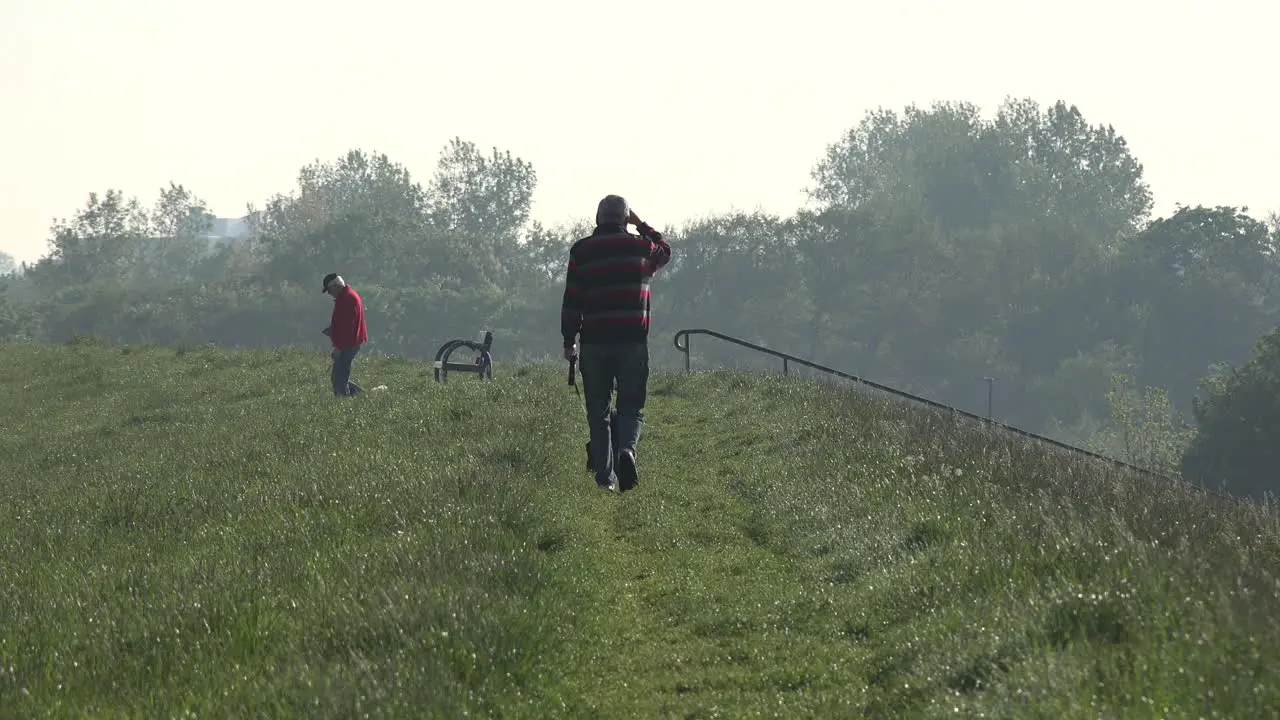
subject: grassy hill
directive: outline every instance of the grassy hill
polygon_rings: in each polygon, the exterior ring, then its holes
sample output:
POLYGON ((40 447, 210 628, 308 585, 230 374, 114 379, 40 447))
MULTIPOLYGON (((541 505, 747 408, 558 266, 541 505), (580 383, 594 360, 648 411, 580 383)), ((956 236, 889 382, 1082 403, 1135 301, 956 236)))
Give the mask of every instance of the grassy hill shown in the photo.
POLYGON ((721 373, 655 376, 640 457, 642 486, 622 496, 600 493, 584 468, 584 410, 558 368, 499 368, 493 383, 461 375, 437 386, 426 363, 363 357, 356 378, 391 389, 345 403, 328 396, 326 357, 287 351, 0 345, 0 509, 0 715, 139 717, 802 717, 1276 717, 1280 702, 1280 526, 1276 513, 1223 503, 883 400, 806 381, 721 373))

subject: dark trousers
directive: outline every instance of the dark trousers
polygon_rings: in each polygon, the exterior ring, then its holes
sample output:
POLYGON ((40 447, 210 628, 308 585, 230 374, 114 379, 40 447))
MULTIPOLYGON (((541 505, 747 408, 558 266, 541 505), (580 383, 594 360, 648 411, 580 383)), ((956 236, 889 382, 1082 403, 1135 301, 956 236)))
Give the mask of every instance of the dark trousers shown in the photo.
POLYGON ((649 356, 647 343, 616 344, 584 344, 580 347, 579 358, 588 423, 593 468, 598 483, 607 483, 612 479, 615 461, 615 451, 636 450, 641 434, 649 371, 649 356), (611 422, 611 405, 615 384, 617 392, 617 421, 611 422))
POLYGON ((362 392, 362 388, 351 380, 352 366, 354 360, 362 345, 358 344, 342 350, 334 358, 331 373, 331 380, 334 394, 338 396, 350 396, 362 392))

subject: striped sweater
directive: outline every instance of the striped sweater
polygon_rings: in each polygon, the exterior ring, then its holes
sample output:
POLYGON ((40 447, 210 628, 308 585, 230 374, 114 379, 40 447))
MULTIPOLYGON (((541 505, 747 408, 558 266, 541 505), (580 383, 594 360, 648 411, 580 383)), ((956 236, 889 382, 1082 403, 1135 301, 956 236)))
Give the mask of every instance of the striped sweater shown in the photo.
POLYGON ((591 235, 576 242, 570 250, 562 306, 561 325, 564 347, 571 347, 580 333, 582 344, 607 343, 647 343, 650 317, 650 281, 654 273, 668 263, 671 257, 671 249, 659 233, 646 224, 639 224, 639 235, 628 232, 625 226, 615 225, 598 226, 591 235))

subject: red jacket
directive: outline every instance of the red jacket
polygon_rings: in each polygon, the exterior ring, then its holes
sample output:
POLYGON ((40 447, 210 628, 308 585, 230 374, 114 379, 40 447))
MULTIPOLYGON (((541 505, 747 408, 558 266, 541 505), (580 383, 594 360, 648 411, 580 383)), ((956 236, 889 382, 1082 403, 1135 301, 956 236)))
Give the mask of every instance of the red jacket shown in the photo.
POLYGON ((363 303, 358 293, 349 284, 334 300, 334 307, 331 320, 330 340, 336 349, 346 349, 358 344, 365 344, 368 340, 363 303))

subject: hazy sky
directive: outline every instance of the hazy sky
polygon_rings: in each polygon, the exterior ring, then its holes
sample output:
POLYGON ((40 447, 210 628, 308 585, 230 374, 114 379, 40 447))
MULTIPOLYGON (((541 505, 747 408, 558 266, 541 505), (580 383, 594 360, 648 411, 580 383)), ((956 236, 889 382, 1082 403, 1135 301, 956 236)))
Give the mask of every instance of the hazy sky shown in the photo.
POLYGON ((1257 215, 1280 208, 1275 43, 1280 34, 1280 6, 1267 2, 904 0, 758 3, 652 0, 603 4, 582 0, 355 2, 260 0, 0 0, 0 249, 28 262, 45 253, 51 220, 72 215, 92 192, 116 187, 150 205, 170 179, 188 186, 222 218, 243 215, 245 205, 294 188, 297 171, 312 160, 334 160, 350 148, 387 153, 426 184, 442 147, 454 136, 523 156, 539 173, 533 216, 551 222, 592 216, 597 199, 611 191, 627 195, 643 218, 658 226, 737 207, 787 213, 801 205, 810 170, 826 148, 869 109, 943 100, 971 100, 990 114, 1006 96, 1075 103, 1091 123, 1113 123, 1144 166, 1161 214, 1179 203, 1248 205, 1257 215))

